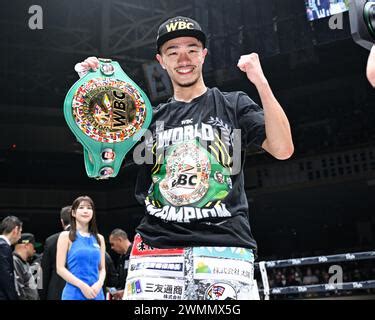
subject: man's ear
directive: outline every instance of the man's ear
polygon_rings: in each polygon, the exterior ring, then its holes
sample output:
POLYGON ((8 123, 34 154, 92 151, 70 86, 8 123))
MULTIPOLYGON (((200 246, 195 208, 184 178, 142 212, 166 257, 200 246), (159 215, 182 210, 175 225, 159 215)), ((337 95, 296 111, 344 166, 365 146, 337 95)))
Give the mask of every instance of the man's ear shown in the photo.
POLYGON ((12 229, 11 234, 16 235, 18 234, 20 227, 18 226, 16 226, 12 229))
POLYGON ((203 56, 203 61, 205 59, 208 53, 208 49, 206 47, 205 50, 204 48, 202 52, 203 56))
POLYGON ((157 53, 156 58, 163 69, 165 70, 166 68, 163 62, 163 60, 160 54, 158 54, 157 53))

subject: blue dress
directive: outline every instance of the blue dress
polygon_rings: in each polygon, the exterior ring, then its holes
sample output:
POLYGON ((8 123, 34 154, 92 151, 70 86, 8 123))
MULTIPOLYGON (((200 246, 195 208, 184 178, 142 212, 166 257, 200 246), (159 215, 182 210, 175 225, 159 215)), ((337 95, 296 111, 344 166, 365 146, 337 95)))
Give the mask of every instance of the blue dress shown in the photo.
MULTIPOLYGON (((67 254, 67 268, 72 274, 83 281, 90 286, 99 280, 99 269, 101 257, 100 246, 94 236, 92 234, 88 237, 82 236, 77 230, 76 238, 67 254)), ((83 294, 79 288, 67 282, 62 293, 62 300, 88 300, 83 294)), ((94 300, 104 300, 104 294, 102 289, 94 300)))

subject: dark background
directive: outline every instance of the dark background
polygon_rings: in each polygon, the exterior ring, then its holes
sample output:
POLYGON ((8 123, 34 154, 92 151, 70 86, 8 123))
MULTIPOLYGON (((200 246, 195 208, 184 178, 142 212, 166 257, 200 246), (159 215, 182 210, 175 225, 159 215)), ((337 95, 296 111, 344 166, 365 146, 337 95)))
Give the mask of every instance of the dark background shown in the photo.
POLYGON ((343 30, 329 29, 329 18, 307 22, 304 0, 237 0, 233 1, 129 0, 27 1, 2 1, 0 7, 0 218, 10 214, 19 216, 24 222, 24 230, 35 234, 41 243, 47 236, 60 230, 59 213, 61 207, 70 204, 78 195, 88 194, 96 202, 100 232, 106 237, 113 228, 122 227, 132 236, 143 214, 142 207, 137 204, 133 196, 137 167, 127 160, 117 178, 107 181, 95 181, 86 176, 81 145, 75 140, 63 118, 63 101, 68 90, 78 78, 72 67, 89 56, 107 57, 119 61, 125 72, 148 93, 142 65, 155 59, 155 38, 158 25, 171 16, 186 15, 198 20, 208 35, 209 53, 204 72, 206 85, 218 87, 224 91, 243 90, 259 103, 256 90, 236 67, 239 55, 254 52, 259 53, 264 71, 291 124, 295 146, 293 158, 279 162, 266 154, 249 152, 246 164, 246 187, 250 208, 250 223, 259 247, 260 258, 279 258, 369 250, 374 247, 375 169, 375 91, 367 81, 365 73, 368 52, 351 40, 348 13, 343 13, 343 30), (43 30, 29 30, 29 7, 36 4, 43 8, 43 30))

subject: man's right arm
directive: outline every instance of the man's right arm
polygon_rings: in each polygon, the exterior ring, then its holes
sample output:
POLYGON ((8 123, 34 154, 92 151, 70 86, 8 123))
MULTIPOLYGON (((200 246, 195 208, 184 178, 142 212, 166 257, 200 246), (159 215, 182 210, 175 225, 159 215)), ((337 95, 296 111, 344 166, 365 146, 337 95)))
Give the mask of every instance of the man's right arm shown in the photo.
POLYGON ((372 86, 375 88, 375 45, 373 45, 372 49, 371 49, 367 64, 367 77, 372 86))

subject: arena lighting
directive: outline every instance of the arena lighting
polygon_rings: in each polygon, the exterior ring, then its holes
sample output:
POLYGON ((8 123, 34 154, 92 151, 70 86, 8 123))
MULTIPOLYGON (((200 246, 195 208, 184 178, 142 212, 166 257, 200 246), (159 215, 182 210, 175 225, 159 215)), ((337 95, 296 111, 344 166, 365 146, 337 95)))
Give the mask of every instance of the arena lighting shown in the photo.
POLYGON ((375 1, 359 0, 351 0, 349 8, 349 13, 351 32, 354 41, 359 45, 371 51, 371 47, 375 44, 375 1))

